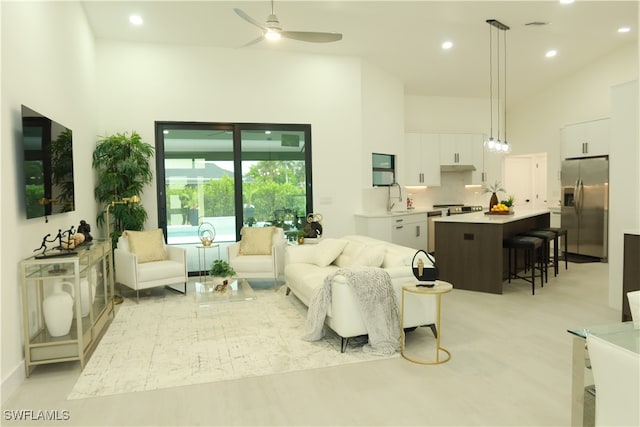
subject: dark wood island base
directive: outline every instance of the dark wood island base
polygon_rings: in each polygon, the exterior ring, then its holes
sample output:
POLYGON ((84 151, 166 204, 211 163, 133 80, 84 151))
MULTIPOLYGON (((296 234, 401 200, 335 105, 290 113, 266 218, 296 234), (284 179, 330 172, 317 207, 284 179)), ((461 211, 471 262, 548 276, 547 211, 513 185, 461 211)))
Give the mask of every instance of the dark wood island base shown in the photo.
POLYGON ((550 227, 550 212, 546 209, 518 211, 511 215, 486 215, 482 212, 444 217, 435 219, 436 260, 439 270, 439 279, 452 283, 455 289, 460 289, 498 294, 503 294, 503 283, 507 278, 508 264, 507 251, 502 248, 503 239, 537 228, 550 227))

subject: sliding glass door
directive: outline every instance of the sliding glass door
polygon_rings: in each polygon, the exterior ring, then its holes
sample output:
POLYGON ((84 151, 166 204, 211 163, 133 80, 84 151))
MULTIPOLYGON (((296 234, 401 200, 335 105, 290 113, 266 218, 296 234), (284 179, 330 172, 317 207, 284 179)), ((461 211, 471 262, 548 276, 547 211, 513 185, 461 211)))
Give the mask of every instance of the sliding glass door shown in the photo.
POLYGON ((271 225, 282 227, 287 235, 293 237, 296 231, 304 226, 306 213, 312 212, 310 125, 156 122, 156 167, 158 194, 158 227, 165 229, 168 243, 188 247, 190 271, 200 270, 195 247, 201 244, 200 235, 204 229, 215 229, 215 243, 219 245, 221 258, 225 258, 225 246, 240 239, 239 231, 244 225, 257 227, 271 225))

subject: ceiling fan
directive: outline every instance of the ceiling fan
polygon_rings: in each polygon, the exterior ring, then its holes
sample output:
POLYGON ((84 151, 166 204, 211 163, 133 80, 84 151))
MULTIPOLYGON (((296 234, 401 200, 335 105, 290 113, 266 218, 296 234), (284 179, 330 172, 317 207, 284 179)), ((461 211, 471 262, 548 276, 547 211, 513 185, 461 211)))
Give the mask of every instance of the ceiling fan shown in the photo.
POLYGON ((278 39, 282 37, 300 41, 316 43, 325 43, 338 41, 342 39, 342 34, 330 32, 283 31, 274 10, 274 1, 271 0, 271 11, 264 25, 260 23, 238 8, 234 8, 235 13, 243 19, 261 29, 264 34, 244 45, 243 47, 249 46, 259 42, 265 39, 272 40, 278 39))

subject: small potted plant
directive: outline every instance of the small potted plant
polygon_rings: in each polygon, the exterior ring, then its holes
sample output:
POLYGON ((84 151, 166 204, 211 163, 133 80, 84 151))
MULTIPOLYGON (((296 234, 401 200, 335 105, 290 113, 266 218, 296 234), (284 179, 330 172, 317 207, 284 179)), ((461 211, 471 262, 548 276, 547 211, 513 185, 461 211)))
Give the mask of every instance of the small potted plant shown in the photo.
POLYGON ((507 199, 506 200, 502 200, 501 203, 508 207, 510 212, 514 211, 513 210, 513 205, 515 198, 513 195, 509 195, 507 199))
POLYGON ((213 261, 213 262, 209 273, 213 280, 214 285, 221 285, 224 281, 229 279, 236 275, 236 271, 231 267, 229 263, 223 260, 217 259, 213 261))
POLYGON ((303 244, 304 242, 304 238, 307 237, 307 233, 303 230, 299 230, 295 232, 295 236, 296 234, 298 244, 303 244))

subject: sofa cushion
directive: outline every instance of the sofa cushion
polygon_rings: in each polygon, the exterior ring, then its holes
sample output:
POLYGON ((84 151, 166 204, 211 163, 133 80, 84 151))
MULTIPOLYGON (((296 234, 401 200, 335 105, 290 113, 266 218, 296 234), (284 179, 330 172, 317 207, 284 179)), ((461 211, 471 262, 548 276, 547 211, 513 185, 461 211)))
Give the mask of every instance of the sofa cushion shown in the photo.
POLYGON ((312 253, 312 262, 318 266, 325 267, 329 265, 341 254, 347 243, 347 241, 342 239, 324 238, 321 242, 314 246, 315 249, 312 253))
POLYGON ((241 237, 239 254, 243 255, 271 255, 272 251, 272 240, 275 227, 244 227, 241 231, 241 237))
POLYGON ((129 243, 130 251, 136 255, 139 263, 144 263, 165 260, 167 259, 167 254, 164 245, 164 236, 161 229, 155 229, 157 230, 141 231, 136 231, 126 230, 125 233, 129 243))
POLYGON ((351 266, 359 253, 365 248, 365 245, 361 243, 352 241, 347 241, 346 245, 340 255, 335 259, 333 263, 337 266, 341 268, 346 268, 351 266))
POLYGON ((386 248, 381 244, 377 245, 365 246, 361 249, 355 257, 353 261, 351 266, 377 267, 381 267, 385 258, 386 252, 386 248))

